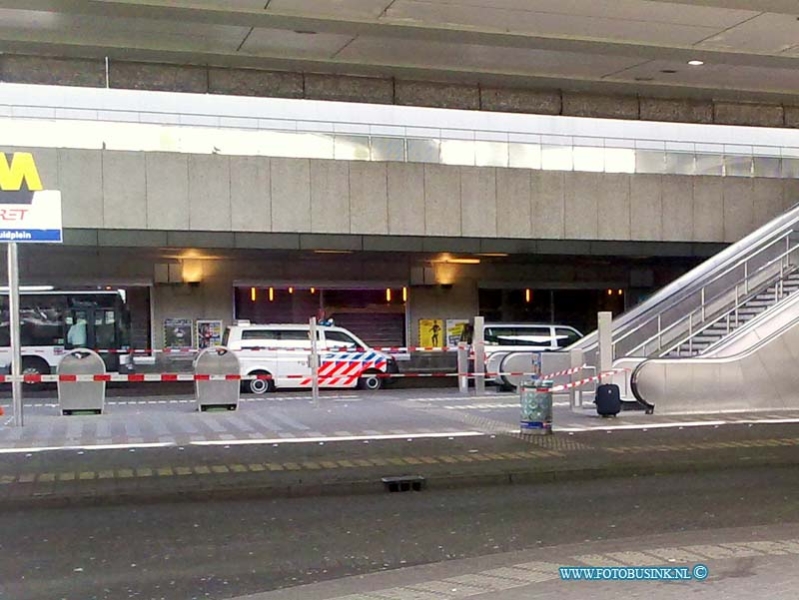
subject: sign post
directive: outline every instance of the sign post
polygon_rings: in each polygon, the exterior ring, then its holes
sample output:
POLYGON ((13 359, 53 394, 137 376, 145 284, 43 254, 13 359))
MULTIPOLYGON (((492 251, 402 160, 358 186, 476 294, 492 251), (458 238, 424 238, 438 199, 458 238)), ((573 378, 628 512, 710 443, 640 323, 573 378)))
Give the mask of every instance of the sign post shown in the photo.
POLYGON ((317 322, 315 317, 311 317, 309 321, 310 331, 311 353, 309 360, 311 369, 312 389, 312 400, 314 408, 319 406, 319 359, 317 339, 317 322))
POLYGON ((17 243, 61 243, 63 239, 62 226, 61 195, 59 191, 44 191, 32 154, 24 152, 12 153, 10 162, 6 153, 0 153, 0 242, 8 244, 9 316, 12 387, 12 404, 14 412, 14 426, 23 427, 22 374, 20 327, 19 272, 17 243))
POLYGON ((19 316, 19 284, 18 261, 17 242, 10 242, 8 246, 9 309, 10 344, 11 350, 11 374, 14 378, 12 382, 12 403, 14 415, 14 426, 23 427, 22 383, 18 378, 22 375, 21 360, 20 327, 19 316))

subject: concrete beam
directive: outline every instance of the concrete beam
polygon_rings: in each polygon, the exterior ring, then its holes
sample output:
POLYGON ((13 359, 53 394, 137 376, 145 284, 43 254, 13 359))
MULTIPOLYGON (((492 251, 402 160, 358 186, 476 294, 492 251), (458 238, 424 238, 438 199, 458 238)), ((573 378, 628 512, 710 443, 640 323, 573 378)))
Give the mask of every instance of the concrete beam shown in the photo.
POLYGON ((101 59, 87 59, 44 57, 8 54, 1 54, 0 59, 0 81, 11 83, 44 84, 86 87, 105 87, 106 80, 105 61, 101 59))
POLYGON ((0 54, 0 82, 25 83, 165 91, 375 103, 503 112, 673 122, 799 128, 799 107, 793 101, 743 102, 719 98, 668 97, 609 93, 605 94, 558 89, 524 89, 474 83, 455 83, 394 78, 265 70, 254 68, 234 68, 109 60, 107 73, 104 59, 93 59, 0 54))

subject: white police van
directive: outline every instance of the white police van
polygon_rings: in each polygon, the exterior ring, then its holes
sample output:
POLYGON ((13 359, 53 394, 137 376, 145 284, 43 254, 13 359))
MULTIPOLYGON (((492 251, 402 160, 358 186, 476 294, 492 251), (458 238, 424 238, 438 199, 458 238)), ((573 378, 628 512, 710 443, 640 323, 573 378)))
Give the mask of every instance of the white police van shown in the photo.
MULTIPOLYGON (((301 324, 252 324, 246 321, 237 321, 235 325, 228 327, 225 332, 222 345, 230 349, 240 360, 241 376, 262 375, 270 378, 248 380, 243 383, 244 390, 257 394, 263 394, 279 388, 309 388, 312 384, 310 362, 311 343, 310 338, 310 326, 301 324)), ((341 327, 319 325, 317 329, 317 346, 319 354, 319 388, 358 388, 377 391, 390 380, 380 376, 399 372, 396 360, 390 356, 372 349, 351 332, 341 327)))

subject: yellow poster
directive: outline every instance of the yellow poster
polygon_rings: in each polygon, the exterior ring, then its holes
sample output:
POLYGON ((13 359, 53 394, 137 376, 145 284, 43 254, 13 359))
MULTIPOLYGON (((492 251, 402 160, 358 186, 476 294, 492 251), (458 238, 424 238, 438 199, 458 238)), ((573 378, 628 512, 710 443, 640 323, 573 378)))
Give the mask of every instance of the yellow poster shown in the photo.
POLYGON ((444 333, 443 320, 439 319, 419 319, 419 338, 421 347, 443 347, 445 338, 444 333))

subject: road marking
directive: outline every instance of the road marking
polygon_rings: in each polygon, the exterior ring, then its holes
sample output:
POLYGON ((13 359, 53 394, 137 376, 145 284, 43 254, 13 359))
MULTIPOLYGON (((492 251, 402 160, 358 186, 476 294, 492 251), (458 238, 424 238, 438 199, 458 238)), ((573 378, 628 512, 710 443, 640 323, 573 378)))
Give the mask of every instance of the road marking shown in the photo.
POLYGON ((673 422, 663 423, 631 424, 614 425, 602 424, 604 425, 573 427, 559 427, 553 424, 553 431, 560 432, 587 432, 592 431, 635 430, 658 429, 681 427, 705 427, 730 424, 726 421, 720 420, 714 421, 673 422))
POLYGON ((470 437, 483 436, 487 434, 476 431, 457 431, 454 432, 410 433, 398 434, 387 434, 344 436, 339 437, 335 436, 291 438, 268 438, 237 440, 207 440, 190 442, 191 445, 204 446, 227 445, 247 445, 270 444, 299 443, 307 443, 378 440, 411 439, 470 437))

